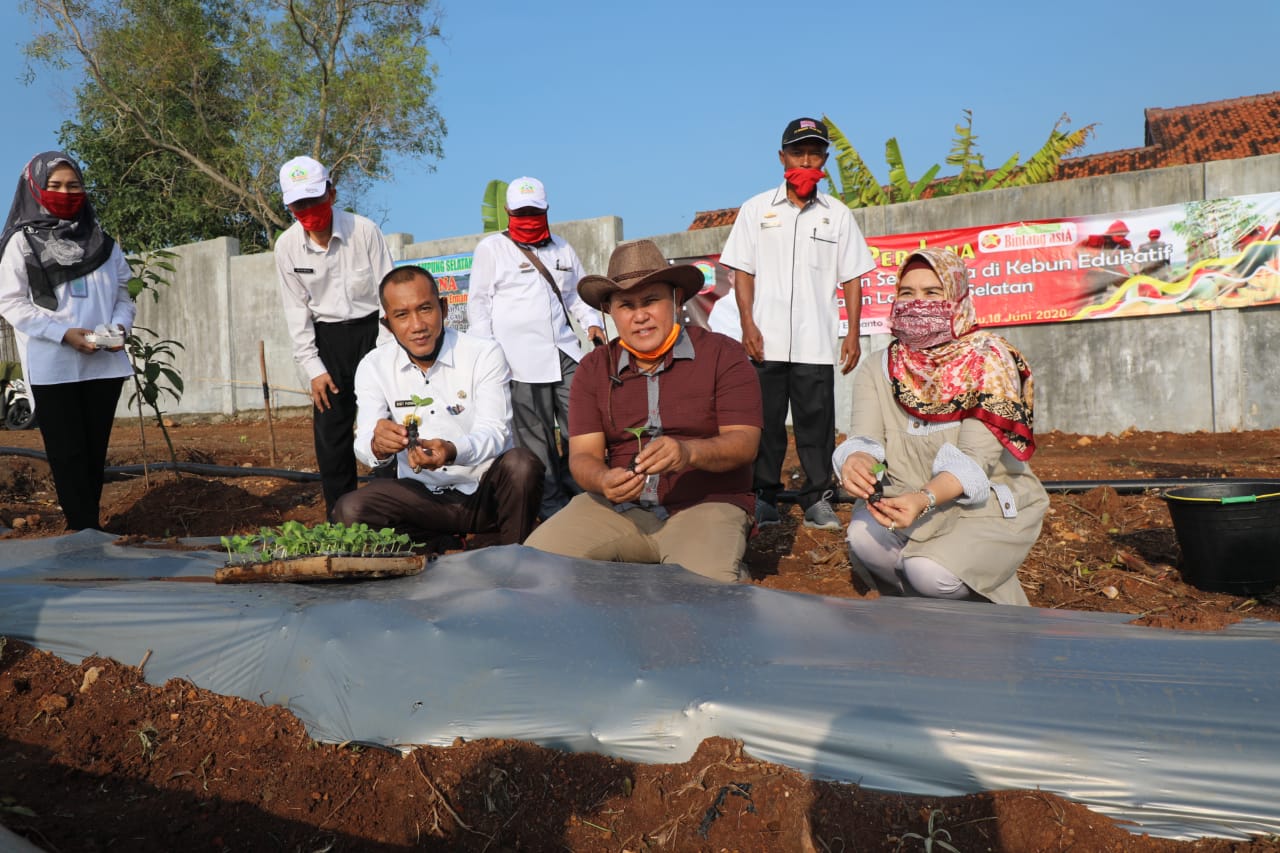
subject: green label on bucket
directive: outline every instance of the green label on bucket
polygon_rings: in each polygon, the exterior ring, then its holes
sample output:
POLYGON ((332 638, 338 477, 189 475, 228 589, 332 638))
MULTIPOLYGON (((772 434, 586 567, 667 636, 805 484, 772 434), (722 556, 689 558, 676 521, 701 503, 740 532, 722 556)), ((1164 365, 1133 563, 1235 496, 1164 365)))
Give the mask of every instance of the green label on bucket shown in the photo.
POLYGON ((1257 495, 1240 495, 1242 496, 1221 497, 1221 504, 1252 503, 1257 501, 1257 495))

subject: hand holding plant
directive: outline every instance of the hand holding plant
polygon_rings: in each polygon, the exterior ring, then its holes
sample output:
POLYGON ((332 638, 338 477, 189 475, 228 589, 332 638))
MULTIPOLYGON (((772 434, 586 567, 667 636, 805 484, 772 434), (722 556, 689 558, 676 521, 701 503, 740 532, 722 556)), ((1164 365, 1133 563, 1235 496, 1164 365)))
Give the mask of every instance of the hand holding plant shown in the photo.
POLYGON ((871 473, 877 478, 871 494, 867 499, 867 503, 876 503, 884 498, 884 485, 887 478, 886 472, 887 468, 886 464, 882 462, 878 462, 871 468, 871 473))
POLYGON ((637 441, 637 451, 628 466, 628 470, 634 471, 639 454, 643 451, 644 445, 643 437, 648 437, 651 441, 656 438, 661 436, 662 432, 661 428, 646 424, 642 426, 625 428, 625 431, 633 435, 637 441))
POLYGON ((421 423, 421 419, 418 415, 410 413, 406 415, 403 422, 407 432, 406 436, 410 447, 416 446, 419 440, 419 428, 421 423))

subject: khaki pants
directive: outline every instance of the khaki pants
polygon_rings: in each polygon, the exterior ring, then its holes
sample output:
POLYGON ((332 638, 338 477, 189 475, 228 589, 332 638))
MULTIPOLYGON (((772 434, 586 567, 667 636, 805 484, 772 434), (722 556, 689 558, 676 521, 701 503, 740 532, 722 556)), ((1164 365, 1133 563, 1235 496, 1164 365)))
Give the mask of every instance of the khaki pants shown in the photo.
POLYGON ((575 558, 632 563, 673 563, 718 582, 731 583, 740 579, 740 565, 752 519, 743 509, 729 503, 709 502, 676 512, 663 523, 650 511, 636 507, 619 514, 609 502, 599 495, 585 493, 577 496, 562 510, 534 530, 524 544, 544 551, 575 558))

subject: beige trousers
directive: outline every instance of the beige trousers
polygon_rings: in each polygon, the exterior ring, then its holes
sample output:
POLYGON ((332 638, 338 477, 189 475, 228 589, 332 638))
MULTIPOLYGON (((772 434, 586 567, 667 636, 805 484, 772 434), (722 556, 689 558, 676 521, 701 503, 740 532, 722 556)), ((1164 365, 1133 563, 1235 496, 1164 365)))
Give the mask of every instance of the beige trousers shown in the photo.
POLYGON ((566 507, 535 529, 525 542, 529 547, 574 558, 631 563, 672 563, 719 582, 732 583, 740 579, 741 560, 752 523, 751 517, 738 506, 721 502, 709 502, 685 509, 660 522, 650 510, 633 508, 621 513, 615 511, 612 504, 598 494, 582 493, 573 498, 566 507))

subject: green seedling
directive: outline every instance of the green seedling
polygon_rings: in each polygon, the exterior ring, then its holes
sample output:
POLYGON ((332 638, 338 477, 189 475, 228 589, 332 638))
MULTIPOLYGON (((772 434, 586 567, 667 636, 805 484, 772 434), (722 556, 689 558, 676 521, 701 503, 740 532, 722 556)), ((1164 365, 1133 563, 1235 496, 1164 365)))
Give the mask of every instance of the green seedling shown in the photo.
MULTIPOLYGON (((624 428, 626 432, 630 433, 636 438, 638 446, 636 457, 643 449, 643 437, 647 434, 652 440, 661 434, 661 429, 650 425, 646 425, 637 427, 624 428)), ((635 457, 628 466, 628 470, 635 470, 635 457)))
POLYGON ((309 527, 297 521, 287 521, 277 528, 262 527, 257 534, 222 536, 221 543, 228 555, 228 564, 251 562, 262 562, 312 556, 350 556, 373 557, 397 556, 411 553, 412 548, 417 546, 407 534, 399 534, 392 528, 374 529, 363 523, 352 525, 325 523, 309 527))
POLYGON ((431 405, 434 402, 433 398, 427 397, 421 397, 417 395, 411 395, 410 399, 416 407, 423 407, 431 405))
POLYGON ((884 483, 887 467, 885 463, 881 462, 877 462, 872 468, 872 472, 876 477, 876 483, 871 494, 867 499, 868 503, 876 503, 884 498, 884 483))
POLYGON ((910 838, 922 841, 924 853, 932 853, 935 849, 947 851, 951 853, 961 853, 958 849, 950 843, 951 837, 949 831, 939 826, 935 827, 935 823, 943 814, 942 809, 935 809, 930 812, 927 831, 927 836, 911 832, 903 833, 896 850, 901 851, 905 842, 910 838))
MULTIPOLYGON (((636 458, 643 449, 643 436, 647 427, 637 427, 625 428, 625 431, 633 435, 637 439, 638 446, 636 458)), ((627 468, 634 471, 636 463, 634 457, 627 468)))

